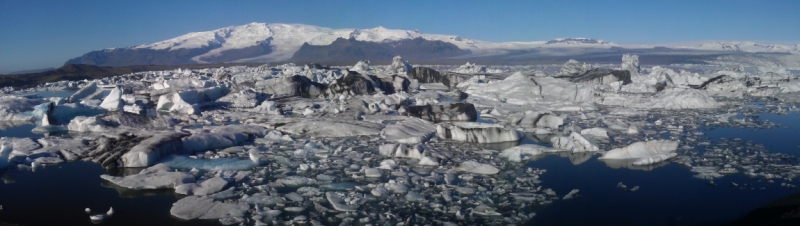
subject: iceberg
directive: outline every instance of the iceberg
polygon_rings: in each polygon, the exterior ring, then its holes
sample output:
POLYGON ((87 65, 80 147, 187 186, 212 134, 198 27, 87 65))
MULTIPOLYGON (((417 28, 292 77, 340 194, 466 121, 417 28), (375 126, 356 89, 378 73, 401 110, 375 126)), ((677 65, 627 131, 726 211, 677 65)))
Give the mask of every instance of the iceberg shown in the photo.
POLYGON ((183 220, 202 219, 219 219, 233 217, 243 217, 246 212, 251 209, 247 203, 233 202, 234 203, 215 201, 212 197, 204 196, 206 197, 196 196, 187 196, 175 202, 170 210, 170 214, 175 217, 183 220))
POLYGON ((409 106, 405 109, 405 114, 411 116, 435 122, 444 121, 476 121, 478 117, 478 114, 473 104, 465 103, 451 103, 453 104, 437 105, 409 106))
POLYGON ((551 139, 553 146, 559 148, 567 150, 573 152, 585 152, 600 151, 599 147, 591 141, 587 139, 580 134, 573 131, 568 137, 555 137, 551 139))
POLYGON ((120 158, 123 167, 148 167, 157 163, 162 157, 170 154, 174 154, 181 150, 183 145, 181 138, 187 135, 183 133, 171 132, 165 132, 153 136, 143 140, 138 144, 130 149, 127 153, 123 154, 120 158))
POLYGON ((200 196, 204 196, 216 193, 221 191, 230 183, 226 180, 217 176, 206 180, 198 184, 186 183, 175 187, 175 192, 179 194, 200 196))
POLYGON ((622 57, 622 62, 621 69, 629 71, 631 76, 638 76, 640 72, 641 69, 639 65, 639 56, 637 55, 624 54, 622 57))
POLYGON ((525 159, 529 158, 533 156, 566 151, 567 150, 556 148, 550 148, 538 145, 532 144, 525 144, 506 149, 501 152, 498 156, 512 162, 520 162, 525 159))
POLYGON ((626 147, 613 149, 609 151, 598 159, 630 159, 635 160, 632 165, 647 165, 660 162, 676 156, 676 153, 679 142, 677 141, 661 140, 651 140, 653 141, 637 142, 626 147))
POLYGON ((474 143, 494 143, 512 141, 517 141, 524 138, 524 134, 516 130, 506 127, 502 125, 471 122, 453 122, 451 123, 444 123, 437 125, 436 133, 439 138, 474 143))
POLYGON ((425 120, 413 118, 410 118, 395 124, 387 125, 380 133, 381 136, 388 141, 392 141, 400 143, 413 144, 424 142, 432 138, 436 131, 436 125, 425 120))
POLYGON ((45 103, 45 101, 36 99, 30 99, 16 96, 7 96, 0 96, 0 121, 33 121, 34 117, 33 112, 35 107, 45 103))
POLYGON ((112 89, 110 93, 105 97, 99 107, 110 111, 116 111, 122 109, 122 108, 125 104, 125 103, 122 99, 123 94, 119 87, 112 89))
POLYGON ((188 170, 191 169, 197 169, 209 171, 226 170, 250 170, 260 165, 250 159, 230 158, 202 159, 196 159, 181 155, 170 155, 161 159, 161 163, 162 163, 172 168, 188 170))
POLYGON ((317 137, 342 137, 355 136, 378 135, 384 127, 382 124, 368 122, 348 119, 336 118, 270 118, 265 124, 276 130, 287 133, 297 135, 305 135, 317 137))
POLYGON ((473 161, 465 161, 461 163, 454 169, 461 171, 478 174, 482 174, 489 175, 497 174, 500 170, 490 164, 486 164, 473 161))
POLYGON ((134 190, 153 189, 172 189, 183 184, 191 183, 195 183, 195 178, 192 174, 185 172, 177 172, 165 164, 159 164, 147 168, 137 174, 121 177, 117 177, 103 174, 100 177, 118 186, 134 190))

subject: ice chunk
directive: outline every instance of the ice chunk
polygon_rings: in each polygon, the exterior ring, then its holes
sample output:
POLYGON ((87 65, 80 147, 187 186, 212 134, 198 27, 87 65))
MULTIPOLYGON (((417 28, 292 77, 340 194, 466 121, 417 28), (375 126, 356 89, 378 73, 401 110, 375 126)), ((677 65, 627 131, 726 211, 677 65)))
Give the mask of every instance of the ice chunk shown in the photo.
POLYGON ((171 215, 183 220, 200 219, 218 219, 232 217, 243 217, 245 212, 251 208, 245 203, 234 202, 234 203, 215 201, 212 197, 189 196, 175 202, 170 210, 171 215))
POLYGON ((368 168, 364 170, 365 176, 366 177, 375 178, 380 177, 382 176, 381 171, 377 168, 368 168))
POLYGON ((81 116, 77 116, 71 120, 67 127, 70 131, 85 132, 105 132, 111 129, 101 120, 94 116, 90 117, 81 116))
POLYGON ((656 163, 673 157, 677 155, 676 151, 678 146, 678 141, 660 140, 653 140, 651 141, 634 143, 626 147, 613 149, 598 159, 635 159, 632 165, 646 165, 656 163))
MULTIPOLYGON (((593 69, 577 76, 571 79, 572 82, 593 85, 608 85, 617 82, 621 82, 621 85, 623 85, 631 83, 631 75, 629 71, 623 70, 601 69, 593 69)), ((616 87, 620 87, 619 83, 616 87)))
POLYGON ((271 118, 266 124, 271 126, 275 129, 284 132, 297 135, 304 135, 318 137, 344 137, 351 136, 374 135, 378 135, 384 126, 381 124, 348 119, 334 118, 271 118))
POLYGON ((564 76, 572 76, 584 73, 587 71, 592 69, 592 66, 585 63, 582 64, 576 60, 570 59, 569 61, 565 63, 557 74, 557 75, 564 76))
POLYGON ((122 155, 121 159, 124 167, 147 167, 156 164, 162 156, 173 154, 181 150, 183 143, 180 139, 186 135, 182 133, 172 132, 165 132, 153 136, 142 141, 126 153, 122 155))
POLYGON ((392 61, 389 71, 398 74, 406 75, 406 73, 411 71, 413 67, 406 61, 403 60, 401 56, 395 56, 392 61))
POLYGON ((219 105, 234 108, 252 108, 257 106, 258 102, 258 94, 251 89, 248 89, 237 92, 232 92, 222 97, 215 102, 219 105))
POLYGON ((179 194, 190 195, 203 196, 215 193, 221 191, 224 187, 228 185, 228 181, 217 176, 204 181, 199 184, 191 184, 189 183, 180 185, 175 188, 175 192, 179 194))
POLYGON ((220 132, 215 132, 211 133, 200 133, 189 136, 182 139, 182 153, 186 153, 190 154, 198 152, 204 152, 208 150, 219 149, 240 145, 248 140, 248 136, 242 133, 220 132))
POLYGON ((486 73, 486 67, 480 65, 476 65, 475 63, 470 64, 468 61, 465 65, 462 65, 457 68, 452 70, 452 72, 461 73, 471 74, 482 73, 486 73))
POLYGON ((497 168, 491 165, 477 162, 473 161, 469 160, 471 161, 465 161, 460 164, 454 169, 461 171, 478 174, 484 174, 489 175, 496 174, 500 171, 497 168))
POLYGON ((559 148, 567 150, 574 152, 584 152, 597 151, 601 150, 591 141, 587 139, 578 133, 572 132, 569 137, 555 137, 551 139, 553 146, 559 148))
POLYGON ((276 180, 275 185, 276 186, 280 185, 290 187, 299 187, 311 185, 316 184, 316 180, 313 179, 300 176, 289 176, 284 178, 280 178, 276 180))
POLYGON ((31 99, 15 96, 6 95, 8 96, 0 96, 0 121, 33 121, 34 119, 32 112, 33 112, 35 107, 46 102, 36 99, 31 99))
POLYGON ((638 76, 640 72, 641 69, 639 65, 639 59, 638 55, 623 54, 622 58, 622 62, 621 69, 623 70, 627 70, 629 71, 631 76, 638 76))
POLYGON ((10 155, 13 150, 13 148, 10 142, 5 142, 5 141, 1 143, 0 144, 0 169, 4 169, 8 167, 9 167, 10 163, 9 162, 10 155))
POLYGON ((118 87, 113 89, 112 89, 110 93, 108 94, 100 105, 101 108, 111 111, 115 111, 121 109, 124 105, 125 102, 122 99, 122 92, 118 87))
POLYGON ((453 104, 435 105, 409 106, 405 109, 407 116, 412 116, 436 122, 441 121, 476 121, 478 117, 478 114, 473 104, 465 103, 451 103, 453 104))
POLYGON ((607 130, 603 128, 590 128, 588 129, 584 129, 580 131, 580 133, 581 135, 590 136, 597 138, 609 138, 607 132, 607 130))
POLYGON ((90 98, 97 95, 99 93, 103 90, 98 87, 97 82, 93 81, 74 93, 68 98, 67 99, 68 102, 78 102, 84 99, 90 98))
POLYGON ((512 141, 516 141, 521 139, 525 136, 521 132, 501 125, 470 122, 454 122, 452 123, 445 123, 437 125, 436 133, 439 138, 446 139, 450 139, 458 141, 477 143, 492 143, 512 141))
POLYGON ((528 157, 550 153, 565 151, 567 151, 563 149, 551 148, 533 144, 525 144, 506 149, 501 152, 498 156, 506 159, 513 162, 519 162, 528 157))
POLYGON ((195 168, 209 171, 220 170, 248 170, 258 166, 259 164, 253 161, 245 159, 233 158, 200 159, 196 159, 180 155, 170 155, 161 159, 162 163, 167 165, 170 167, 180 169, 191 169, 195 168))
POLYGON ((171 168, 164 164, 159 164, 154 166, 153 166, 146 169, 137 174, 122 177, 118 177, 107 175, 100 175, 101 178, 117 185, 118 186, 136 190, 149 189, 172 189, 180 185, 188 183, 195 183, 195 178, 192 174, 184 172, 176 172, 171 168))
POLYGON ((278 108, 276 103, 272 101, 263 101, 260 105, 252 109, 253 113, 254 112, 271 115, 280 115, 282 114, 280 109, 278 108))
POLYGON ((449 90, 449 87, 441 83, 423 83, 422 85, 421 83, 419 89, 422 90, 442 90, 444 91, 449 90))
POLYGON ((601 103, 605 105, 613 105, 641 109, 699 109, 716 108, 722 106, 703 90, 676 88, 672 88, 664 90, 656 95, 652 96, 647 96, 623 94, 607 94, 601 103))
POLYGON ((392 141, 400 143, 412 144, 424 142, 432 138, 436 131, 436 127, 433 123, 420 119, 410 118, 392 125, 387 125, 380 133, 381 136, 388 141, 392 141))
POLYGON ((573 190, 572 189, 569 193, 562 198, 565 200, 567 200, 573 198, 575 194, 576 195, 579 191, 579 189, 574 189, 573 190))
POLYGON ((357 211, 359 206, 354 204, 350 204, 346 203, 344 199, 338 194, 334 192, 326 192, 326 198, 328 201, 333 207, 335 209, 339 211, 346 212, 352 212, 357 211))

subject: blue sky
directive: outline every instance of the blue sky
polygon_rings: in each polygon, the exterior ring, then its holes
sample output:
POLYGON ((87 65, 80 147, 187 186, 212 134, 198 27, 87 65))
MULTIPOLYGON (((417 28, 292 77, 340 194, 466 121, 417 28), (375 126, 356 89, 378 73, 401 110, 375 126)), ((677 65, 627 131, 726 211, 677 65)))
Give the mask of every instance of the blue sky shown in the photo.
POLYGON ((22 70, 61 66, 66 60, 94 50, 156 42, 194 31, 203 31, 253 22, 280 23, 300 23, 335 28, 370 28, 380 26, 395 29, 417 29, 425 33, 453 34, 485 41, 522 41, 545 40, 561 37, 579 37, 600 38, 619 43, 657 43, 710 40, 747 40, 771 42, 798 42, 800 38, 800 0, 778 0, 742 1, 732 0, 658 1, 652 0, 624 1, 448 1, 444 0, 422 1, 223 1, 151 1, 147 0, 127 1, 74 1, 0 0, 0 73, 22 70))

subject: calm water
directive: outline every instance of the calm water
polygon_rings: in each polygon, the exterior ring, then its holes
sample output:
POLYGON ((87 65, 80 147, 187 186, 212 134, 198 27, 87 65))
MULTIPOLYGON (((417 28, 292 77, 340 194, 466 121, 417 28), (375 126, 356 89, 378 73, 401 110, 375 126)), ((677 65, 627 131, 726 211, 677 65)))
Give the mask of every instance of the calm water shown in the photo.
POLYGON ((173 203, 180 199, 170 191, 152 191, 144 193, 127 190, 119 192, 99 177, 103 174, 108 174, 97 163, 78 161, 49 166, 35 172, 15 170, 9 170, 3 174, 2 178, 5 183, 0 185, 0 203, 4 209, 0 214, 0 221, 28 225, 93 225, 84 209, 88 207, 92 209, 94 214, 104 213, 112 206, 115 211, 114 215, 102 223, 108 225, 219 225, 218 221, 184 221, 171 217, 169 211, 173 203))
MULTIPOLYGON (((561 198, 573 189, 581 189, 577 197, 569 200, 558 200, 538 211, 529 225, 716 225, 733 221, 754 209, 771 201, 798 191, 779 186, 781 180, 770 183, 749 178, 740 173, 715 179, 717 186, 708 186, 706 180, 696 179, 687 168, 674 164, 669 164, 649 170, 615 169, 596 159, 599 155, 592 156, 589 160, 576 165, 568 158, 550 155, 540 159, 528 162, 526 166, 549 170, 540 177, 543 187, 553 189, 561 198), (629 187, 640 186, 637 192, 626 192, 616 187, 620 181, 629 187), (732 182, 738 183, 739 187, 727 186, 732 182)), ((116 214, 102 223, 108 225, 220 225, 216 220, 204 220, 184 221, 173 218, 169 213, 171 206, 181 197, 168 190, 140 192, 116 188, 100 178, 102 174, 120 175, 122 172, 106 172, 96 163, 79 161, 50 166, 34 172, 12 169, 0 173, 4 182, 0 186, 0 203, 4 209, 0 214, 0 221, 28 225, 93 225, 83 208, 89 207, 96 213, 103 213, 113 206, 116 214)), ((800 131, 800 114, 795 113, 787 115, 761 114, 758 120, 768 120, 783 125, 779 128, 756 130, 749 128, 716 128, 703 131, 712 142, 724 138, 740 138, 764 145, 771 151, 796 155, 800 155, 800 131)), ((0 136, 29 137, 43 137, 29 132, 33 123, 0 130, 0 136)), ((526 138, 522 143, 536 143, 535 139, 526 138)), ((499 149, 516 144, 497 144, 499 149)))

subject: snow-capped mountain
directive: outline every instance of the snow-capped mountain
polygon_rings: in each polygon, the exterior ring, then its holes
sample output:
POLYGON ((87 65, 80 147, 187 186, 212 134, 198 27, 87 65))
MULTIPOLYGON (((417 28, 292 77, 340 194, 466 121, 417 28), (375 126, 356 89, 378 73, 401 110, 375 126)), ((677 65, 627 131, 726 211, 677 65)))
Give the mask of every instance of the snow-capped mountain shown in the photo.
POLYGON ((594 45, 614 45, 616 44, 600 39, 578 38, 559 38, 557 39, 551 40, 546 42, 545 44, 550 45, 560 45, 558 44, 565 45, 579 45, 583 44, 594 45))
POLYGON ((754 42, 748 41, 735 41, 733 42, 710 42, 701 44, 697 49, 705 50, 728 51, 733 51, 755 53, 783 53, 800 54, 800 43, 794 46, 786 45, 780 45, 778 44, 774 45, 762 44, 754 42))
POLYGON ((429 34, 413 30, 402 30, 379 27, 368 29, 335 29, 303 24, 279 24, 252 23, 244 25, 227 27, 210 31, 195 32, 151 44, 144 44, 132 47, 114 48, 91 52, 66 62, 110 66, 146 64, 173 64, 212 63, 238 61, 285 61, 291 59, 301 51, 303 58, 294 60, 316 60, 316 55, 342 55, 342 48, 367 48, 363 45, 370 45, 377 56, 367 54, 358 56, 368 58, 378 57, 370 60, 391 60, 383 59, 387 55, 408 52, 400 49, 414 49, 417 60, 453 57, 471 54, 480 55, 502 54, 510 50, 522 50, 540 48, 567 48, 571 47, 592 48, 607 48, 616 45, 603 40, 580 38, 567 38, 548 41, 518 42, 504 42, 500 43, 481 41, 455 35, 429 34), (325 52, 316 54, 307 51, 325 52))

